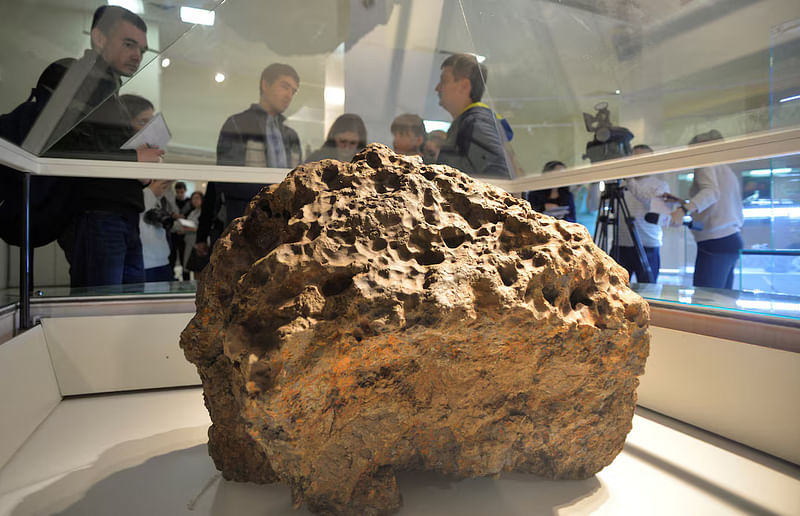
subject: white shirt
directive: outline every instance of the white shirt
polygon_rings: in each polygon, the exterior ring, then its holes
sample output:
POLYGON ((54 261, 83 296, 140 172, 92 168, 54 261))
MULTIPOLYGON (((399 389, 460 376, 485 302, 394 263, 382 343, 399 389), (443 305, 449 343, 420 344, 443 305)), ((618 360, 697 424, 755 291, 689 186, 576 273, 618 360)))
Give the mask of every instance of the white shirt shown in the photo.
MULTIPOLYGON (((631 214, 634 219, 634 225, 644 247, 661 247, 663 238, 662 226, 644 221, 645 214, 651 211, 650 204, 652 199, 668 192, 668 184, 656 175, 650 175, 626 180, 625 185, 624 198, 631 214)), ((633 240, 625 223, 621 220, 619 234, 621 246, 630 247, 634 246, 633 240)))
POLYGON ((689 209, 693 220, 702 223, 705 228, 701 231, 692 231, 696 241, 702 241, 721 238, 732 235, 740 231, 743 224, 743 207, 740 182, 728 165, 720 165, 713 167, 706 167, 695 169, 693 182, 689 190, 690 200, 689 209))

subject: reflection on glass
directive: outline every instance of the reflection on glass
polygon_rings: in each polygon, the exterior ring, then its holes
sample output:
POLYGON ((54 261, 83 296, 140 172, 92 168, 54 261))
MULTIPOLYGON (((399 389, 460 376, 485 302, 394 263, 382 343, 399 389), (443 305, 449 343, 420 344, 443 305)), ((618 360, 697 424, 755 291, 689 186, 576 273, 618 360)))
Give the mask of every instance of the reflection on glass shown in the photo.
POLYGON ((800 122, 800 76, 797 72, 800 67, 800 17, 773 27, 770 36, 770 128, 781 128, 795 126, 800 122))

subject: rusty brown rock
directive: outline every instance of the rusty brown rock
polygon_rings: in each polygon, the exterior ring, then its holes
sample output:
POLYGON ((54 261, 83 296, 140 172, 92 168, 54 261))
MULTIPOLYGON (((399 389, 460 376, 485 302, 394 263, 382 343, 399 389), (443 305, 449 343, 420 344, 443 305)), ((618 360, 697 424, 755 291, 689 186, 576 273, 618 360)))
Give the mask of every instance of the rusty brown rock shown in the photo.
POLYGON ((400 497, 394 473, 403 470, 433 470, 459 479, 515 471, 566 479, 586 478, 600 471, 621 451, 632 420, 638 383, 648 352, 648 305, 628 287, 627 273, 596 246, 583 226, 559 221, 532 211, 528 203, 446 166, 428 166, 373 143, 348 163, 327 160, 298 167, 279 185, 261 191, 218 242, 197 290, 197 313, 180 338, 187 358, 198 366, 211 419, 209 452, 226 479, 260 482, 283 481, 291 487, 295 503, 322 514, 385 514, 398 509, 400 497))

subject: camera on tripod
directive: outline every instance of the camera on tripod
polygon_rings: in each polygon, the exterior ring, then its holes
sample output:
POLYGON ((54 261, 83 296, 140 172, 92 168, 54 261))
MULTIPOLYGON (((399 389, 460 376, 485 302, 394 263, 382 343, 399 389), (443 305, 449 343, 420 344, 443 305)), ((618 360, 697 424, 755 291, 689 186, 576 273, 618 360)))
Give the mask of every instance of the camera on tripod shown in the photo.
POLYGON ((600 161, 625 157, 631 154, 630 142, 634 136, 632 132, 624 127, 613 126, 610 120, 610 113, 607 102, 599 102, 593 108, 598 112, 594 115, 584 112, 583 117, 587 132, 594 132, 594 138, 586 144, 586 152, 581 158, 588 159, 593 163, 600 161))
MULTIPOLYGON (((622 180, 605 182, 605 187, 600 198, 594 236, 595 243, 615 260, 620 262, 620 230, 623 226, 630 235, 641 274, 637 273, 638 281, 645 283, 652 283, 655 277, 649 263, 638 232, 624 196, 625 187, 622 180)), ((592 163, 629 156, 631 152, 630 142, 635 135, 626 128, 612 125, 607 102, 600 102, 593 107, 598 112, 594 116, 587 113, 582 113, 587 131, 594 133, 594 138, 586 144, 586 153, 582 159, 589 159, 592 163)))

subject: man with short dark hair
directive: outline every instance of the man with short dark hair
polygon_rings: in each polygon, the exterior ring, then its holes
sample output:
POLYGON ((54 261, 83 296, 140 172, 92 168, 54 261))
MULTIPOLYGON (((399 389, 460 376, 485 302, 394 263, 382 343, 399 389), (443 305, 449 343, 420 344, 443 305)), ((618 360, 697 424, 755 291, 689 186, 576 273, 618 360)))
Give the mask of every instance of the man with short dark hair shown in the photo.
POLYGON ((422 146, 426 137, 425 127, 422 118, 415 114, 406 113, 398 116, 394 119, 391 125, 391 132, 393 136, 393 147, 395 152, 407 155, 422 155, 422 146))
MULTIPOLYGON (((120 150, 121 146, 134 134, 130 115, 120 101, 118 93, 122 77, 133 75, 138 69, 147 46, 145 24, 136 14, 117 6, 101 6, 94 13, 91 31, 91 49, 69 70, 84 71, 85 75, 59 124, 69 132, 58 139, 45 155, 51 157, 158 162, 164 151, 143 146, 135 150, 120 150)), ((139 213, 144 210, 143 181, 132 179, 89 178, 81 186, 81 212, 75 219, 75 233, 70 260, 71 287, 79 287, 143 282, 145 278, 139 229, 139 213)))
POLYGON ((439 96, 439 104, 453 116, 454 120, 448 131, 446 140, 439 151, 438 162, 452 166, 472 176, 506 178, 511 176, 496 116, 488 106, 480 101, 484 93, 487 74, 486 67, 478 62, 474 56, 467 54, 453 54, 442 63, 440 80, 435 89, 439 96))
MULTIPOLYGON (((299 87, 299 76, 292 66, 275 62, 263 70, 259 83, 259 103, 251 105, 247 110, 229 117, 221 129, 217 146, 217 165, 227 165, 284 168, 293 168, 302 162, 302 152, 298 134, 285 124, 283 113, 289 106, 299 87)), ((219 235, 210 233, 215 220, 224 213, 224 219, 218 223, 225 226, 244 213, 246 206, 263 185, 242 183, 209 182, 202 208, 195 247, 201 256, 208 253, 209 247, 219 235)))

